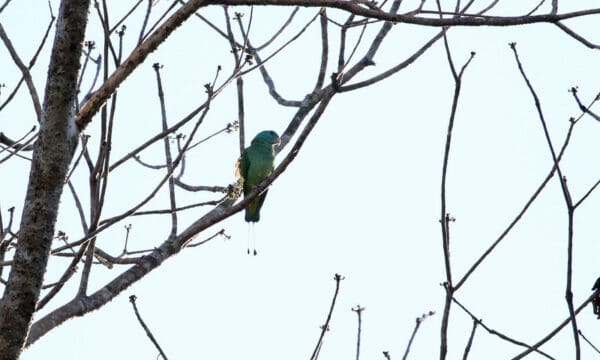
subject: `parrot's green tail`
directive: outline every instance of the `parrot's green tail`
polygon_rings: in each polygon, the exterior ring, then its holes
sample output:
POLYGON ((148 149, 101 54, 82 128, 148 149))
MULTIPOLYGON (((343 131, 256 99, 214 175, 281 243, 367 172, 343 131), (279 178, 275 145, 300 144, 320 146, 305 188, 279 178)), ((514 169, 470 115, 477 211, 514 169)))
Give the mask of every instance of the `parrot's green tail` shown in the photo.
POLYGON ((251 211, 247 209, 245 213, 245 221, 248 222, 259 222, 260 218, 260 213, 257 211, 251 212, 251 211))
POLYGON ((261 199, 264 201, 264 198, 261 197, 261 198, 257 199, 249 203, 245 211, 245 221, 248 222, 259 222, 260 218, 260 207, 262 204, 261 199))

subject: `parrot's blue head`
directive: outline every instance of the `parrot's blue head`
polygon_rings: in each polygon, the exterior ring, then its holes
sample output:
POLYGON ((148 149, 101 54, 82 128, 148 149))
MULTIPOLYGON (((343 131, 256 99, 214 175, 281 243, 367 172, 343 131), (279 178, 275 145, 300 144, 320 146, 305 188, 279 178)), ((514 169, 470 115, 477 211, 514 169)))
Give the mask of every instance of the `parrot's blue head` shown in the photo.
POLYGON ((280 143, 280 139, 278 135, 275 131, 270 130, 266 130, 259 133, 258 133, 252 141, 251 144, 260 143, 272 145, 276 145, 280 143))

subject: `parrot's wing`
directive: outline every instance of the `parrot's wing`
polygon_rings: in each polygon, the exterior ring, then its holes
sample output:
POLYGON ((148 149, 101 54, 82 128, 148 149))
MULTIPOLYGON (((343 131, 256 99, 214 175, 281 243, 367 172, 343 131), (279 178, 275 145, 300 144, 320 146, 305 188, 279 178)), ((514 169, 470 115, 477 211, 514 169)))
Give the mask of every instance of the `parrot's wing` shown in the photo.
POLYGON ((260 195, 258 200, 257 211, 260 211, 266 198, 267 192, 268 194, 268 189, 265 189, 260 195))
POLYGON ((240 157, 238 159, 235 166, 236 166, 236 170, 235 175, 238 178, 242 177, 245 181, 246 180, 248 175, 248 171, 250 164, 249 158, 247 152, 248 151, 244 151, 240 157))
POLYGON ((236 162, 235 165, 235 176, 236 178, 240 178, 241 176, 241 168, 240 170, 242 158, 241 155, 236 162))

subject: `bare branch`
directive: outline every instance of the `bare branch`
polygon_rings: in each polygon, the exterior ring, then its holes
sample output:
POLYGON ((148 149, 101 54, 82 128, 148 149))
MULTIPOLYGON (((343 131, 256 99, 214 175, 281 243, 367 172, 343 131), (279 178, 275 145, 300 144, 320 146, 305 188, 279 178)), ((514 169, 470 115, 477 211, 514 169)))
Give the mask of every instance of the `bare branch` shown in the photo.
POLYGON ((179 9, 155 31, 134 50, 131 54, 113 73, 84 105, 76 116, 76 120, 79 125, 80 129, 84 129, 91 120, 92 116, 97 112, 104 103, 114 92, 119 85, 144 61, 148 54, 155 50, 173 31, 200 7, 206 5, 206 0, 191 0, 179 9))
POLYGON ((589 115, 593 118, 598 121, 600 121, 600 116, 599 116, 590 110, 590 107, 598 100, 600 96, 596 96, 596 97, 588 107, 584 106, 580 100, 578 94, 577 96, 578 91, 577 87, 572 87, 570 90, 580 109, 584 114, 588 114, 589 115))
POLYGON ((473 324, 471 332, 463 354, 463 360, 467 360, 474 338, 478 324, 478 320, 473 320, 473 324))
POLYGON ((0 143, 7 145, 7 147, 1 148, 0 153, 6 151, 10 154, 6 156, 0 160, 0 164, 6 161, 11 157, 16 156, 29 161, 31 160, 30 158, 23 156, 18 153, 21 151, 30 151, 33 147, 32 143, 37 139, 38 135, 37 133, 32 136, 28 139, 25 142, 21 143, 24 139, 36 130, 35 125, 33 128, 19 139, 14 141, 5 136, 1 131, 0 134, 0 143))
MULTIPOLYGON (((534 351, 541 353, 538 349, 544 344, 554 337, 557 334, 567 325, 572 322, 570 313, 569 316, 555 328, 551 331, 543 338, 526 350, 511 359, 516 360, 522 359, 534 351)), ((575 309, 575 315, 579 314, 579 312, 592 302, 596 298, 600 295, 600 289, 596 289, 596 291, 585 300, 580 306, 575 309)))
POLYGON ((533 9, 526 14, 528 16, 529 16, 536 12, 546 1, 547 0, 541 0, 533 9))
MULTIPOLYGON (((31 70, 35 64, 40 53, 46 43, 48 37, 55 21, 55 17, 52 11, 51 5, 49 1, 50 15, 52 16, 40 43, 33 56, 29 62, 28 69, 31 70)), ((19 89, 25 78, 23 75, 13 90, 9 95, 5 101, 0 105, 0 111, 13 99, 19 89)), ((6 5, 8 4, 8 0, 5 4, 6 5)))
MULTIPOLYGON (((444 256, 445 272, 446 279, 443 285, 446 292, 445 304, 442 318, 441 329, 440 359, 442 360, 446 358, 448 344, 447 335, 450 314, 451 302, 455 291, 452 276, 450 253, 450 230, 449 225, 454 219, 448 214, 446 189, 447 175, 454 123, 456 115, 462 84, 462 77, 466 68, 475 54, 471 52, 471 56, 465 63, 459 73, 457 73, 454 65, 445 31, 443 31, 444 43, 446 51, 447 59, 455 83, 454 92, 448 124, 444 154, 442 166, 441 189, 440 193, 441 199, 440 216, 440 220, 442 236, 442 247, 444 256)), ((438 7, 441 12, 441 7, 438 0, 438 7)))
POLYGON ((554 358, 542 351, 537 349, 536 345, 531 346, 523 342, 514 339, 502 333, 490 328, 486 325, 485 325, 481 319, 477 317, 455 298, 451 299, 455 303, 472 318, 471 319, 487 331, 487 332, 515 345, 526 347, 530 351, 534 351, 545 357, 549 359, 554 359, 554 358))
POLYGON ((145 30, 152 10, 153 0, 147 0, 148 4, 146 10, 144 18, 138 39, 138 46, 143 42, 145 30))
MULTIPOLYGON (((168 137, 164 137, 164 149, 167 168, 168 173, 171 174, 168 179, 169 198, 171 211, 171 236, 175 236, 177 232, 177 211, 174 210, 177 208, 175 193, 175 186, 173 174, 174 168, 170 145, 168 137)), ((156 62, 153 66, 155 71, 161 112, 162 131, 164 132, 168 129, 166 109, 164 94, 162 86, 162 82, 160 74, 161 65, 156 62)))
POLYGON ((326 9, 322 8, 320 12, 321 38, 321 45, 322 49, 321 54, 321 62, 319 68, 318 77, 313 91, 317 91, 322 87, 324 82, 328 59, 329 49, 328 30, 328 26, 326 9))
POLYGON ((561 22, 555 22, 554 24, 557 26, 567 34, 575 39, 589 48, 594 49, 600 49, 600 45, 595 44, 591 42, 568 27, 561 22))
POLYGON ((291 0, 287 1, 275 0, 218 0, 213 4, 226 4, 231 6, 252 5, 289 6, 320 7, 336 8, 356 15, 374 19, 384 20, 396 23, 403 23, 435 27, 454 26, 504 26, 519 25, 539 23, 555 23, 563 20, 600 14, 600 8, 596 8, 557 14, 532 15, 528 16, 484 16, 469 14, 464 14, 462 17, 438 19, 440 18, 421 17, 412 15, 398 14, 362 6, 357 2, 342 0, 291 0))
POLYGON ((365 309, 365 307, 360 307, 362 306, 358 305, 354 307, 351 310, 357 314, 358 325, 357 326, 357 334, 356 355, 356 360, 359 360, 360 356, 360 344, 361 340, 362 320, 362 313, 365 309))
POLYGON ((593 348, 596 352, 596 353, 600 354, 600 349, 599 349, 590 341, 589 341, 581 331, 582 330, 578 330, 579 335, 583 338, 585 342, 593 348))
POLYGON ((17 66, 21 72, 24 80, 28 88, 33 105, 37 118, 40 123, 42 114, 41 106, 38 94, 32 79, 31 74, 28 67, 24 64, 18 55, 10 39, 4 29, 0 22, 0 38, 3 42, 9 53, 14 62, 17 66))
POLYGON ((336 286, 328 314, 324 325, 321 326, 321 333, 318 340, 314 350, 309 360, 317 360, 322 346, 325 334, 329 329, 329 325, 339 292, 340 286, 340 282, 345 278, 341 275, 336 273, 334 279, 336 282, 336 286))
POLYGON ((73 257, 71 262, 61 277, 58 281, 52 288, 36 305, 36 311, 38 311, 50 302, 54 297, 63 287, 70 278, 76 273, 77 269, 77 265, 83 256, 87 249, 86 245, 79 248, 79 250, 73 257))
MULTIPOLYGON (((340 87, 339 92, 345 92, 354 90, 368 86, 385 79, 410 65, 422 55, 435 43, 442 37, 444 30, 443 30, 434 36, 412 55, 402 62, 395 66, 369 79, 340 87)), ((370 58, 364 57, 359 63, 362 67, 369 66, 374 64, 370 58)), ((350 80, 345 76, 344 81, 350 80)))
POLYGON ((575 350, 576 359, 580 360, 580 344, 576 319, 576 315, 573 303, 572 284, 573 250, 573 236, 574 208, 570 192, 566 180, 562 173, 559 163, 558 157, 553 147, 541 106, 540 101, 530 81, 526 75, 516 49, 516 43, 511 43, 510 46, 514 54, 518 68, 534 100, 536 108, 553 161, 557 172, 567 209, 568 216, 567 261, 565 297, 571 318, 575 350))
POLYGON ((163 359, 168 360, 168 359, 164 352, 151 332, 141 317, 138 310, 135 302, 137 298, 135 295, 130 295, 129 299, 132 305, 136 316, 140 324, 146 333, 146 334, 155 346, 159 352, 163 359))
POLYGON ((434 315, 436 313, 433 311, 429 311, 428 313, 424 314, 416 319, 414 328, 408 343, 404 354, 402 360, 406 360, 410 351, 412 343, 420 327, 421 323, 427 319, 429 317, 434 315))
POLYGON ((228 192, 228 188, 227 187, 217 186, 204 186, 200 185, 196 186, 190 185, 184 183, 179 179, 175 179, 175 184, 185 190, 193 192, 203 191, 216 192, 226 193, 228 192))
MULTIPOLYGON (((142 258, 134 265, 93 294, 83 298, 76 299, 58 308, 45 316, 32 325, 30 334, 27 340, 27 345, 32 344, 50 330, 76 315, 82 315, 100 307, 112 299, 141 278, 159 266, 167 259, 180 251, 182 245, 187 243, 205 229, 222 220, 244 209, 246 205, 262 193, 278 176, 282 174, 296 157, 311 131, 319 120, 334 94, 330 87, 328 91, 324 91, 322 100, 288 154, 271 175, 253 189, 244 199, 233 205, 234 200, 225 200, 208 213, 193 223, 185 230, 175 238, 167 240, 152 252, 142 258)), ((97 234, 91 233, 84 238, 72 244, 72 246, 78 246, 97 234)), ((60 251, 66 248, 62 247, 53 251, 60 251)), ((112 224, 120 219, 115 219, 112 224)))
POLYGON ((142 2, 144 0, 138 0, 124 16, 112 26, 108 33, 110 33, 114 32, 116 28, 118 28, 135 10, 142 2))
POLYGON ((0 7, 0 13, 7 7, 11 0, 5 0, 4 5, 3 3, 0 7))
MULTIPOLYGON (((455 286, 455 290, 459 289, 473 273, 477 268, 506 237, 515 226, 519 222, 530 207, 533 204, 549 182, 554 176, 556 169, 554 164, 546 177, 527 201, 521 210, 495 241, 490 246, 475 262, 455 286)), ((575 122, 572 121, 558 157, 559 163, 562 158, 567 148, 574 128, 575 122)))
POLYGON ((203 240, 195 243, 187 243, 182 246, 183 247, 196 247, 204 244, 210 241, 219 236, 221 236, 225 238, 225 240, 229 240, 231 237, 225 233, 225 229, 221 229, 221 230, 206 239, 203 240))
MULTIPOLYGON (((214 206, 222 203, 224 199, 217 200, 204 202, 202 202, 193 204, 169 209, 159 210, 137 211, 130 216, 156 215, 165 214, 171 214, 176 213, 180 211, 191 209, 202 206, 214 206)), ((107 219, 104 221, 111 221, 111 219, 107 219)))

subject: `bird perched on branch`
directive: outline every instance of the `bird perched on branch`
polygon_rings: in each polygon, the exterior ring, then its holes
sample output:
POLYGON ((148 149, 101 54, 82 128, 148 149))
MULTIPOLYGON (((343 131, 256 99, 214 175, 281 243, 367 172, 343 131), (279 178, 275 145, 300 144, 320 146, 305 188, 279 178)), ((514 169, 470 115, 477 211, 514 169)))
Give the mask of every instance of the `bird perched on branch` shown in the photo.
MULTIPOLYGON (((272 173, 274 166, 274 146, 280 144, 280 139, 277 133, 271 130, 259 132, 252 141, 250 146, 245 149, 237 163, 237 169, 236 174, 243 179, 243 191, 245 197, 259 184, 272 173)), ((268 191, 266 188, 260 195, 248 204, 245 209, 245 221, 251 223, 257 223, 260 219, 260 210, 265 200, 268 191)), ((254 253, 256 256, 256 249, 254 253)))

